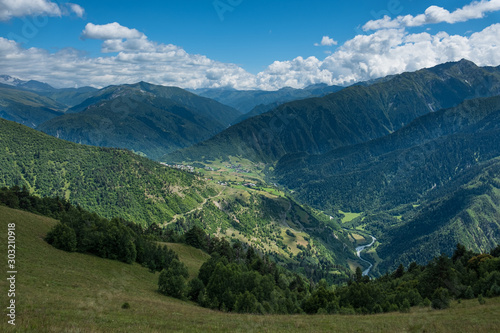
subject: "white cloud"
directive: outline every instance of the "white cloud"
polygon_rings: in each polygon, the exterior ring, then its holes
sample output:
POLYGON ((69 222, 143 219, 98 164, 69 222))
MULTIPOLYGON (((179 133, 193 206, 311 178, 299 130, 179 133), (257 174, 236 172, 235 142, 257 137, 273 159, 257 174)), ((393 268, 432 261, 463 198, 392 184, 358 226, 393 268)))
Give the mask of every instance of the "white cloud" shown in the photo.
POLYGON ((331 46, 336 45, 339 43, 328 36, 323 36, 321 43, 316 43, 313 45, 318 46, 331 46))
POLYGON ((498 11, 500 10, 500 0, 483 0, 479 1, 475 1, 461 8, 451 12, 441 7, 435 6, 431 6, 427 8, 424 14, 420 14, 416 16, 409 15, 403 16, 398 16, 397 18, 393 19, 386 15, 383 19, 369 21, 363 26, 363 30, 367 31, 371 30, 388 29, 408 27, 413 27, 446 22, 452 24, 459 22, 464 22, 473 19, 483 18, 486 13, 498 11))
POLYGON ((0 3, 0 20, 5 21, 10 19, 13 17, 18 17, 36 15, 61 16, 61 10, 57 4, 46 0, 2 0, 0 3))
POLYGON ((185 50, 175 45, 157 44, 149 41, 145 38, 126 40, 105 40, 102 45, 112 52, 120 52, 114 56, 91 58, 73 49, 65 49, 53 54, 38 48, 26 49, 14 41, 0 37, 0 68, 4 68, 12 76, 32 79, 46 82, 56 87, 90 86, 101 87, 113 84, 134 83, 143 80, 151 83, 188 88, 213 87, 231 86, 240 89, 250 89, 255 86, 254 76, 234 64, 221 63, 210 59, 205 56, 188 54, 185 50))
POLYGON ((135 29, 131 29, 123 26, 116 22, 103 25, 96 25, 92 23, 88 23, 82 33, 82 38, 87 39, 112 40, 115 39, 138 39, 145 38, 144 34, 135 29))
POLYGON ((185 88, 218 87, 230 87, 238 89, 257 89, 273 90, 288 86, 299 88, 318 83, 345 85, 393 74, 434 66, 440 63, 466 58, 481 66, 500 66, 500 24, 494 24, 469 36, 451 35, 445 32, 431 34, 427 32, 411 34, 403 28, 378 30, 368 35, 359 35, 341 45, 323 60, 313 57, 300 57, 287 61, 276 61, 263 71, 254 76, 235 64, 217 62, 202 55, 188 53, 179 46, 152 42, 139 30, 123 27, 117 23, 100 26, 89 24, 84 31, 86 38, 102 39, 102 52, 116 54, 97 57, 90 57, 74 49, 67 49, 54 53, 38 48, 26 48, 14 41, 0 37, 0 68, 7 74, 25 79, 35 79, 60 87, 92 85, 97 87, 142 81, 185 88))
POLYGON ((84 9, 79 5, 70 3, 60 6, 56 3, 48 0, 0 0, 0 21, 7 21, 14 17, 19 17, 40 15, 53 16, 59 17, 65 15, 70 15, 66 9, 67 5, 70 11, 75 13, 77 16, 82 17, 84 13, 84 9))
POLYGON ((410 34, 403 29, 390 29, 380 30, 370 35, 359 35, 343 44, 333 53, 322 61, 314 57, 304 59, 300 57, 290 61, 275 62, 264 71, 257 75, 257 83, 260 88, 269 89, 277 89, 283 86, 303 87, 312 84, 321 83, 345 85, 408 71, 412 71, 450 61, 457 61, 463 58, 470 60, 481 66, 500 66, 500 24, 495 24, 479 32, 475 33, 468 37, 456 35, 450 35, 444 32, 433 35, 428 33, 410 34))
POLYGON ((68 3, 67 5, 71 11, 77 15, 78 17, 82 18, 85 13, 85 11, 80 5, 72 3, 68 3))

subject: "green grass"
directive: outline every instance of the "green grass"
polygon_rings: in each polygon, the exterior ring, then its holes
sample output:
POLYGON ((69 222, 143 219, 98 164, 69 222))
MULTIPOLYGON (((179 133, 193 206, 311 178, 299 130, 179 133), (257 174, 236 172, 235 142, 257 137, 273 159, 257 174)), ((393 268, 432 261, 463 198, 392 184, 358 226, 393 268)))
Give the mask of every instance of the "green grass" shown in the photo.
POLYGON ((163 243, 169 248, 176 252, 182 262, 187 266, 190 277, 191 279, 198 275, 199 270, 203 263, 209 259, 210 255, 206 253, 199 249, 194 248, 185 244, 171 243, 163 243))
MULTIPOLYGON (((129 265, 88 255, 64 252, 53 248, 43 241, 44 234, 57 222, 51 219, 6 208, 0 207, 0 227, 4 236, 7 229, 6 223, 16 223, 17 266, 16 297, 16 328, 9 327, 5 315, 0 324, 0 332, 164 332, 168 331, 189 332, 421 332, 494 332, 500 330, 500 299, 486 299, 486 304, 481 307, 476 300, 453 303, 451 309, 443 311, 434 311, 427 308, 413 308, 409 314, 395 313, 367 316, 318 315, 268 316, 228 314, 204 309, 193 304, 163 296, 156 292, 158 274, 153 274, 138 265, 129 265), (120 308, 126 302, 130 303, 130 309, 120 308)), ((7 302, 6 291, 7 287, 6 280, 2 278, 0 282, 1 291, 0 305, 5 310, 7 302)), ((6 237, 0 237, 0 249, 6 249, 6 237)), ((178 248, 181 258, 186 257, 178 248)))
POLYGON ((355 219, 362 215, 362 213, 358 213, 344 212, 340 210, 339 209, 339 213, 344 215, 344 217, 342 219, 342 223, 346 223, 350 222, 355 219))

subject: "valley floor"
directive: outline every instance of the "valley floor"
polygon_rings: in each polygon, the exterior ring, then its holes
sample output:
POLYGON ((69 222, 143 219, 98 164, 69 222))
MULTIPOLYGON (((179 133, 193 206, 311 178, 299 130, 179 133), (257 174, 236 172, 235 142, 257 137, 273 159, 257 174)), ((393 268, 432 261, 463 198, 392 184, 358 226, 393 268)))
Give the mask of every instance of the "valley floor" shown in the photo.
MULTIPOLYGON (((166 297, 156 293, 158 274, 153 274, 138 265, 130 265, 76 253, 68 253, 55 249, 43 241, 43 237, 57 221, 0 206, 0 227, 4 236, 9 222, 16 224, 17 265, 16 298, 16 327, 9 325, 4 314, 0 326, 1 332, 164 332, 168 331, 191 332, 390 332, 492 332, 500 331, 500 298, 486 300, 486 305, 480 305, 476 300, 453 303, 449 310, 437 311, 428 308, 412 308, 410 313, 394 313, 364 316, 318 315, 270 316, 230 314, 213 311, 199 307, 194 304, 166 297), (122 309, 122 304, 130 303, 130 309, 122 309)), ((0 279, 1 293, 0 302, 3 309, 7 306, 7 279, 0 279)), ((6 237, 0 237, 0 249, 6 249, 6 237)), ((179 253, 181 261, 184 254, 179 253)))

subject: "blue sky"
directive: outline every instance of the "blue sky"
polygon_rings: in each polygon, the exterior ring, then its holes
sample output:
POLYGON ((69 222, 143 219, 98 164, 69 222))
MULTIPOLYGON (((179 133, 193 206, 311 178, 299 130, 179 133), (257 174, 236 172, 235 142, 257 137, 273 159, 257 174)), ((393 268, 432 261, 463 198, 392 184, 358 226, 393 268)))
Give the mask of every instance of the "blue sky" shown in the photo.
POLYGON ((75 0, 71 3, 47 0, 0 0, 0 72, 23 78, 35 78, 57 86, 105 85, 141 81, 191 88, 229 86, 241 89, 276 89, 286 86, 302 87, 312 83, 345 84, 429 66, 466 57, 481 65, 500 65, 497 49, 499 44, 500 0, 469 1, 363 0, 344 1, 292 0, 283 1, 263 0, 103 1, 75 0))

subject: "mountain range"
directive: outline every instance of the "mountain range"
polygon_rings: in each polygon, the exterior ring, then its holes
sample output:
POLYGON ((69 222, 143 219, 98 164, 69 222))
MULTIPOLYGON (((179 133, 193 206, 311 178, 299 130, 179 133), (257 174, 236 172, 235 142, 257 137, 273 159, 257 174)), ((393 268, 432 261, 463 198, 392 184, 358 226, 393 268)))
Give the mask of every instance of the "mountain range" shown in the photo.
POLYGON ((213 160, 226 156, 243 156, 255 162, 276 163, 279 159, 287 154, 302 152, 313 154, 325 153, 333 149, 367 141, 390 134, 422 115, 442 109, 455 106, 466 99, 498 95, 500 91, 500 68, 481 68, 469 61, 463 60, 456 63, 449 63, 411 73, 405 73, 382 80, 368 86, 358 85, 349 87, 321 98, 312 98, 284 104, 271 111, 239 123, 218 134, 209 140, 164 157, 168 161, 213 160))
POLYGON ((276 182, 291 191, 298 200, 334 215, 343 212, 357 212, 360 217, 348 223, 349 227, 361 228, 374 234, 379 242, 372 262, 381 260, 375 269, 378 274, 397 268, 400 262, 406 265, 413 261, 424 263, 442 252, 450 254, 457 243, 462 243, 475 250, 485 250, 497 245, 499 232, 498 183, 495 172, 500 154, 498 123, 500 115, 500 67, 479 67, 467 60, 380 79, 370 84, 353 86, 323 97, 290 102, 262 115, 244 121, 195 146, 167 155, 165 159, 175 161, 202 161, 208 164, 235 156, 247 158, 254 163, 267 163, 267 181, 276 182))
POLYGON ((88 146, 62 140, 7 120, 0 119, 0 188, 6 186, 18 186, 37 196, 62 198, 72 203, 106 218, 120 217, 145 227, 165 228, 178 232, 184 232, 196 225, 212 235, 250 244, 263 253, 273 256, 275 260, 296 271, 306 272, 313 279, 344 280, 349 276, 348 261, 356 260, 353 247, 346 233, 324 215, 298 204, 290 198, 240 186, 230 186, 203 178, 198 174, 190 173, 165 166, 126 150, 88 146), (301 252, 301 248, 309 247, 309 251, 301 252))
POLYGON ((143 82, 100 89, 52 90, 45 85, 4 77, 0 91, 1 117, 22 123, 61 139, 96 146, 127 148, 135 153, 103 148, 104 155, 97 157, 97 148, 79 145, 48 151, 42 146, 59 147, 63 143, 37 132, 14 127, 3 120, 1 126, 11 131, 3 138, 4 170, 2 185, 27 184, 34 193, 63 196, 103 214, 118 214, 147 223, 174 220, 178 228, 186 227, 177 223, 181 216, 200 225, 211 233, 222 233, 230 238, 239 237, 259 245, 262 251, 276 250, 286 257, 310 252, 297 246, 308 237, 315 237, 321 245, 314 258, 308 257, 309 268, 321 261, 318 255, 329 259, 321 265, 331 267, 356 259, 340 253, 345 245, 352 249, 353 229, 366 237, 373 235, 378 239, 368 257, 374 264, 373 274, 378 275, 413 261, 424 263, 442 252, 450 254, 460 242, 475 251, 486 251, 498 245, 500 208, 498 171, 500 154, 500 67, 478 67, 467 59, 413 72, 391 76, 345 88, 316 86, 301 90, 285 89, 276 92, 242 91, 218 89, 196 91, 233 105, 228 106, 179 88, 159 86, 143 82), (220 179, 215 191, 213 185, 191 175, 169 173, 169 180, 162 180, 164 170, 137 155, 170 163, 192 164, 220 179), (276 225, 301 233, 292 247, 286 247, 275 229, 276 225), (240 187, 259 187, 247 181, 234 181, 248 177, 266 188, 264 178, 270 185, 267 194, 283 188, 284 194, 268 200, 265 193, 240 187), (139 174, 138 168, 147 174, 136 184, 123 173, 139 174), (22 154, 22 146, 31 147, 31 142, 45 142, 22 154), (173 179, 177 177, 188 181, 179 185, 173 179), (70 151, 70 159, 60 152, 70 151), (74 170, 84 160, 90 162, 74 170), (58 175, 51 180, 49 174, 58 175))
POLYGON ((66 140, 90 145, 125 148, 140 152, 153 159, 157 159, 167 153, 196 143, 209 138, 228 127, 232 121, 240 115, 238 111, 212 100, 195 95, 179 88, 158 86, 142 82, 131 85, 111 86, 98 91, 91 97, 68 110, 65 115, 49 120, 39 126, 39 130, 66 140))
MULTIPOLYGON (((283 88, 276 91, 248 90, 239 90, 224 88, 206 88, 191 90, 198 95, 216 100, 221 103, 232 107, 244 114, 251 114, 258 115, 256 107, 266 107, 269 111, 276 106, 286 102, 313 97, 318 97, 342 90, 342 86, 329 86, 325 84, 315 84, 302 89, 297 89, 289 87, 283 88)), ((246 119, 242 117, 240 121, 246 119)))

